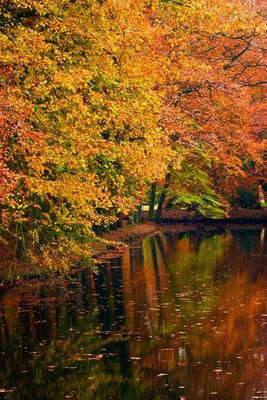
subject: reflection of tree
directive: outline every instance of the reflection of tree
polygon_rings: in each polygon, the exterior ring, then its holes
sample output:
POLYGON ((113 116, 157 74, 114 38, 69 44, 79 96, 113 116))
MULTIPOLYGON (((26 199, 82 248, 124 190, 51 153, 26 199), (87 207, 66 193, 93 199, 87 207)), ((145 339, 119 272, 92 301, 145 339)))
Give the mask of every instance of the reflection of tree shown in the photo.
MULTIPOLYGON (((187 320, 191 320, 196 310, 200 307, 204 307, 208 310, 214 303, 214 290, 209 288, 211 291, 210 296, 200 291, 201 287, 207 286, 212 279, 215 268, 223 256, 225 247, 230 240, 222 236, 206 238, 199 245, 197 239, 186 237, 176 241, 175 246, 169 244, 165 237, 158 236, 144 240, 143 250, 144 258, 142 262, 143 267, 135 268, 134 274, 129 273, 125 274, 125 287, 131 285, 132 289, 133 303, 139 308, 141 303, 143 306, 143 314, 148 320, 148 326, 154 326, 158 334, 160 330, 167 332, 175 331, 176 327, 173 323, 175 320, 180 321, 180 316, 177 320, 177 307, 182 307, 180 312, 181 316, 187 320), (197 275, 197 271, 201 268, 201 274, 197 275), (169 319, 171 315, 175 316, 173 320, 169 319), (134 299, 135 294, 140 297, 134 299), (198 251, 194 250, 197 245, 198 251)), ((135 326, 128 326, 129 330, 135 332, 139 328, 135 326)), ((146 329, 145 326, 141 334, 145 334, 146 329)), ((132 270, 130 264, 128 270, 132 270)))
POLYGON ((64 399, 67 395, 72 399, 102 399, 107 397, 128 399, 137 398, 147 390, 136 380, 136 376, 132 373, 127 339, 120 327, 123 323, 123 304, 120 267, 108 270, 101 270, 99 275, 92 279, 91 273, 83 271, 74 281, 62 281, 49 287, 42 284, 39 289, 30 285, 22 289, 15 289, 7 294, 2 300, 1 317, 1 348, 5 354, 1 357, 0 376, 1 388, 17 388, 12 394, 12 399, 64 399), (111 312, 108 328, 106 324, 106 314, 111 312), (100 289, 107 288, 105 300, 100 289), (12 312, 4 313, 11 308, 12 312))
POLYGON ((265 305, 266 279, 263 268, 267 244, 259 241, 258 232, 247 232, 253 244, 251 248, 244 245, 247 241, 246 232, 211 234, 195 234, 178 237, 161 235, 136 242, 124 253, 122 258, 100 268, 97 276, 85 270, 70 279, 62 279, 52 284, 27 284, 23 287, 11 290, 2 296, 0 314, 0 338, 1 354, 0 377, 1 387, 7 388, 18 387, 10 395, 12 399, 64 399, 66 395, 71 399, 138 399, 153 400, 163 398, 176 399, 178 395, 185 395, 194 400, 209 399, 211 392, 218 392, 217 399, 233 398, 243 400, 251 397, 253 387, 262 390, 261 382, 267 369, 266 325, 267 321, 265 305))
POLYGON ((5 341, 8 343, 9 341, 9 331, 6 319, 5 310, 5 308, 1 306, 0 307, 0 313, 1 323, 0 328, 1 326, 0 333, 0 343, 1 343, 5 341))
MULTIPOLYGON (((149 332, 144 328, 139 332, 144 340, 131 344, 131 353, 141 358, 141 368, 151 380, 151 385, 155 386, 158 381, 156 374, 165 371, 173 377, 172 382, 175 387, 179 381, 187 382, 191 388, 192 398, 196 398, 197 391, 202 387, 213 388, 216 392, 216 378, 217 360, 230 364, 228 372, 224 377, 226 391, 234 393, 235 388, 229 386, 237 384, 236 380, 248 379, 247 363, 249 359, 252 368, 262 368, 262 364, 249 356, 249 348, 254 347, 257 333, 257 325, 254 318, 248 318, 264 311, 261 298, 264 288, 264 282, 257 280, 252 286, 251 281, 254 271, 262 271, 263 259, 254 260, 251 256, 244 263, 243 245, 234 232, 233 234, 213 235, 209 237, 187 236, 177 240, 159 236, 144 242, 144 279, 148 306, 153 304, 150 325, 154 326, 153 338, 149 338, 149 332), (203 363, 203 367, 193 366, 199 361, 203 363), (156 266, 152 266, 156 254, 157 259, 156 266), (238 365, 237 360, 246 360, 238 365)), ((239 392, 243 394, 251 389, 240 384, 239 392)), ((257 233, 254 233, 254 243, 257 244, 257 233)), ((130 330, 135 331, 139 328, 131 325, 130 330)), ((149 311, 144 310, 144 315, 149 315, 149 311)), ((260 377, 263 370, 257 369, 260 377)))

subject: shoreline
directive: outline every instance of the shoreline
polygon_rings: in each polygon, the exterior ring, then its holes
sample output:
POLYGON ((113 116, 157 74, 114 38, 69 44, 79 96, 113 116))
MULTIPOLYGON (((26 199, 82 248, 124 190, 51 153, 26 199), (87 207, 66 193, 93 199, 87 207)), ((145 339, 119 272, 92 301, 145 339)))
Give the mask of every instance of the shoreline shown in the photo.
POLYGON ((252 224, 256 222, 263 223, 267 223, 267 208, 261 209, 252 209, 236 208, 229 211, 229 216, 221 219, 213 219, 201 216, 192 211, 182 210, 169 209, 162 212, 162 222, 174 223, 181 222, 187 223, 188 222, 194 223, 201 222, 207 224, 218 224, 216 223, 225 224, 231 223, 248 224, 252 224))
POLYGON ((231 210, 229 217, 222 219, 212 219, 197 215, 195 212, 184 210, 177 210, 173 209, 167 210, 163 210, 161 220, 159 223, 147 220, 147 212, 142 212, 142 221, 140 224, 128 225, 125 219, 122 227, 112 230, 101 235, 100 237, 106 240, 124 242, 140 237, 147 236, 152 234, 174 232, 180 233, 201 230, 221 229, 225 227, 229 227, 229 229, 248 229, 252 227, 260 229, 262 227, 267 227, 267 208, 258 210, 242 209, 231 210))
POLYGON ((181 233, 201 231, 206 232, 220 230, 226 228, 233 230, 260 229, 267 228, 267 221, 248 221, 242 220, 242 222, 232 219, 234 220, 206 220, 198 221, 194 220, 165 222, 158 223, 149 223, 145 222, 137 225, 129 226, 125 226, 121 228, 117 228, 116 230, 108 232, 100 236, 106 240, 122 242, 123 245, 130 241, 138 238, 142 238, 162 233, 177 233, 177 234, 181 233))
MULTIPOLYGON (((195 232, 212 232, 228 229, 237 230, 258 229, 267 228, 267 210, 243 210, 234 212, 227 218, 220 220, 209 219, 195 215, 194 213, 182 210, 168 210, 163 212, 162 221, 158 223, 148 221, 144 221, 139 224, 131 225, 124 224, 123 227, 112 230, 103 234, 99 237, 110 242, 110 246, 101 251, 94 257, 95 265, 108 264, 114 259, 121 256, 125 247, 132 240, 140 238, 140 239, 158 234, 177 234, 195 232)), ((32 274, 26 274, 23 268, 17 270, 18 279, 3 278, 0 283, 0 290, 4 291, 28 281, 42 281, 46 279, 53 279, 62 276, 71 276, 87 267, 74 267, 65 273, 56 272, 52 275, 44 273, 33 272, 32 274)))

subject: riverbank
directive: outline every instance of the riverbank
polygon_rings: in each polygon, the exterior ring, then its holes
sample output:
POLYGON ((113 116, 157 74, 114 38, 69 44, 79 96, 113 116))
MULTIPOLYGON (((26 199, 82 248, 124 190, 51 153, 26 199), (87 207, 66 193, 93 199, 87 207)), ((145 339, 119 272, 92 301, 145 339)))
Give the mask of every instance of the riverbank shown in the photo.
POLYGON ((226 226, 230 229, 240 228, 245 229, 253 227, 258 228, 265 227, 267 224, 267 209, 262 209, 254 210, 237 208, 230 211, 228 218, 217 220, 204 217, 197 214, 196 212, 184 210, 179 210, 173 209, 163 210, 161 218, 161 223, 147 222, 147 212, 143 212, 142 217, 142 224, 128 225, 126 219, 123 223, 123 227, 104 233, 101 237, 109 241, 127 242, 132 239, 162 232, 164 233, 173 232, 179 233, 183 232, 201 230, 210 230, 219 229, 226 226))
MULTIPOLYGON (((108 263, 112 260, 121 256, 127 243, 134 239, 164 233, 176 234, 197 231, 202 232, 222 230, 227 228, 232 230, 249 229, 259 229, 267 227, 267 210, 253 210, 237 209, 231 211, 229 217, 222 220, 215 220, 202 217, 193 212, 184 210, 164 210, 162 214, 162 219, 160 224, 143 220, 147 217, 145 213, 142 215, 143 223, 132 225, 128 225, 126 219, 121 227, 103 234, 99 237, 107 243, 99 248, 96 243, 95 254, 93 263, 98 265, 108 263)), ((1 278, 0 287, 13 286, 19 284, 21 281, 29 279, 41 279, 51 277, 51 274, 43 273, 29 269, 27 263, 16 260, 12 260, 12 255, 5 246, 0 247, 1 267, 1 278)), ((77 272, 81 268, 76 266, 67 271, 70 275, 77 272)))
MULTIPOLYGON (((236 209, 231 211, 228 218, 218 220, 210 219, 197 215, 195 212, 183 210, 164 210, 162 214, 161 223, 148 222, 145 220, 147 216, 144 212, 142 216, 144 223, 133 225, 128 225, 126 220, 121 228, 104 233, 101 237, 108 241, 126 243, 134 239, 162 233, 169 234, 175 234, 200 231, 201 232, 213 231, 225 229, 235 230, 260 229, 267 227, 267 209, 261 210, 236 209)), ((105 251, 97 257, 97 262, 106 262, 112 259, 119 257, 123 251, 123 247, 113 248, 105 251)))
MULTIPOLYGON (((232 230, 260 229, 267 228, 267 221, 257 220, 251 221, 253 220, 247 221, 243 220, 242 223, 233 220, 222 220, 218 221, 206 220, 199 221, 191 220, 178 221, 173 219, 173 220, 167 222, 163 222, 159 224, 153 223, 143 223, 131 226, 124 226, 113 231, 107 232, 101 236, 106 240, 120 242, 126 244, 130 241, 135 239, 163 233, 170 233, 175 234, 200 231, 203 232, 220 230, 226 228, 232 230)), ((108 258, 108 253, 107 251, 107 255, 102 255, 97 259, 108 258)))
POLYGON ((161 219, 163 223, 192 222, 190 223, 199 222, 215 224, 219 223, 222 224, 234 223, 238 223, 242 224, 259 222, 262 223, 267 223, 267 208, 263 209, 253 209, 233 208, 230 212, 228 217, 220 220, 216 220, 204 217, 200 215, 193 211, 182 210, 178 210, 174 209, 163 210, 161 219))

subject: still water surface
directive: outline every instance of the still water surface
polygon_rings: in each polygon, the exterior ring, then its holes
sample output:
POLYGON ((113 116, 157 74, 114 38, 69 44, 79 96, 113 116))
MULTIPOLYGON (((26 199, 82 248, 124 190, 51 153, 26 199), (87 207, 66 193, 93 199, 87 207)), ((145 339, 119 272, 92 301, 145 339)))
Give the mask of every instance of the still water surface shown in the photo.
POLYGON ((93 399, 98 400, 156 400, 160 399, 225 400, 267 399, 267 240, 263 230, 227 231, 217 233, 196 233, 180 235, 159 235, 142 240, 133 241, 122 257, 101 267, 97 276, 89 270, 85 270, 70 278, 47 283, 26 283, 19 287, 3 293, 0 298, 0 399, 29 400, 93 399))

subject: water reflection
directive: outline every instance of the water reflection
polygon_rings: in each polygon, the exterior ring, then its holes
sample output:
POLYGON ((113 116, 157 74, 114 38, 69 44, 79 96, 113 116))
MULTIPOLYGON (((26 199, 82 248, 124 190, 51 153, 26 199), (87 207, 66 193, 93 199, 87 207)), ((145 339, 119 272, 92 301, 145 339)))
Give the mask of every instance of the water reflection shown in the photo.
POLYGON ((101 267, 97 275, 86 269, 70 279, 64 279, 51 283, 28 283, 2 294, 0 301, 0 398, 21 400, 100 399, 128 400, 189 399, 193 400, 212 399, 267 399, 267 268, 267 242, 264 230, 252 231, 242 230, 217 233, 199 233, 179 235, 159 235, 142 240, 135 240, 124 253, 123 257, 101 267))

